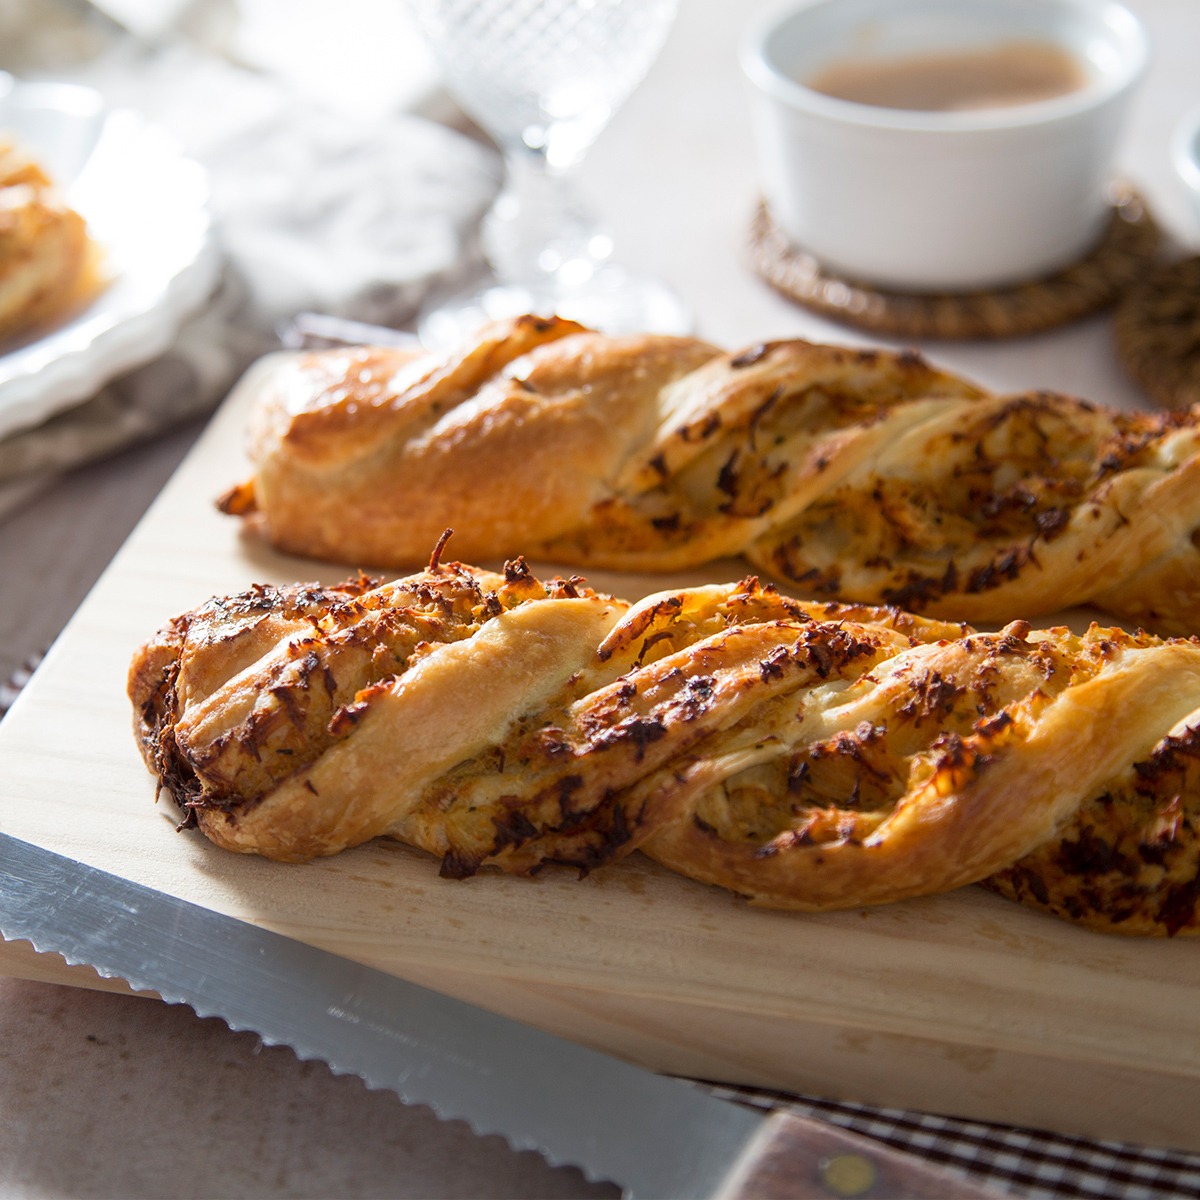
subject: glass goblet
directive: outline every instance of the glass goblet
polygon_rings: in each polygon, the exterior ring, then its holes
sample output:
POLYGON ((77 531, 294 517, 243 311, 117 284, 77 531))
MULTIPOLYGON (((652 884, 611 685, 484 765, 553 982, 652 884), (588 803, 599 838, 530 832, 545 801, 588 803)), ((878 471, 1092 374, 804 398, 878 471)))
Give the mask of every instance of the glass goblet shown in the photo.
POLYGON ((674 293, 661 282, 633 274, 612 260, 613 242, 577 198, 573 172, 606 123, 642 79, 661 49, 675 16, 678 0, 410 0, 410 6, 441 68, 446 86, 467 114, 497 143, 505 159, 505 184, 481 227, 482 250, 494 280, 477 291, 435 303, 420 319, 421 340, 439 346, 462 340, 487 320, 528 312, 569 317, 607 332, 685 332, 691 319, 674 293))

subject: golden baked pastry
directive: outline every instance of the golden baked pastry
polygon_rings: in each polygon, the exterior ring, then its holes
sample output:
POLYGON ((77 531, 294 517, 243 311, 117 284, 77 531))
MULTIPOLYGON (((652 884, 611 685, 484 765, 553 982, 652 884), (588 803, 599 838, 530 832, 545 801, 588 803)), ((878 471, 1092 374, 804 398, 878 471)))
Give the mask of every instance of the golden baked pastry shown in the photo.
POLYGON ((1200 876, 1200 727, 1192 724, 1163 739, 1149 757, 1131 765, 1107 783, 1100 794, 1079 808, 1051 840, 984 882, 992 891, 1101 931, 1140 934, 1195 932, 1200 876))
POLYGON ((319 352, 264 368, 252 383, 251 478, 220 501, 288 552, 378 569, 418 566, 443 527, 456 529, 456 551, 472 561, 498 562, 519 552, 553 563, 642 571, 682 569, 735 554, 812 596, 883 604, 991 626, 1087 603, 1158 632, 1191 634, 1200 627, 1200 410, 1154 415, 1115 412, 1061 394, 992 395, 915 357, 784 340, 729 355, 696 339, 658 336, 608 337, 559 319, 523 318, 493 327, 446 360, 371 348, 319 352))
POLYGON ((5 340, 57 321, 86 296, 95 283, 96 255, 83 217, 71 208, 40 166, 12 142, 0 136, 0 340, 5 340))
MULTIPOLYGON (((443 876, 465 877, 488 865, 523 874, 557 863, 591 872, 637 849, 684 876, 734 890, 761 905, 810 911, 876 904, 953 889, 1011 869, 1007 890, 1055 892, 1079 824, 1098 804, 1116 825, 1122 808, 1103 799, 1160 770, 1200 725, 1200 643, 1092 628, 1084 635, 1014 623, 995 634, 886 609, 792 600, 754 580, 658 593, 635 604, 598 594, 578 579, 539 581, 519 559, 499 574, 437 559, 424 572, 384 584, 363 577, 334 587, 255 588, 178 616, 136 653, 128 680, 139 744, 151 770, 208 838, 231 850, 298 862, 387 835, 441 857, 443 876)), ((1131 883, 1141 920, 1100 913, 1113 928, 1139 932, 1192 932, 1197 920, 1195 830, 1189 818, 1154 825, 1156 852, 1180 842, 1164 893, 1139 866, 1131 883), (1180 901, 1180 878, 1190 870, 1190 908, 1180 901)), ((1071 919, 1088 920, 1099 900, 1045 906, 1071 919)), ((1175 812, 1195 805, 1181 793, 1175 812)))

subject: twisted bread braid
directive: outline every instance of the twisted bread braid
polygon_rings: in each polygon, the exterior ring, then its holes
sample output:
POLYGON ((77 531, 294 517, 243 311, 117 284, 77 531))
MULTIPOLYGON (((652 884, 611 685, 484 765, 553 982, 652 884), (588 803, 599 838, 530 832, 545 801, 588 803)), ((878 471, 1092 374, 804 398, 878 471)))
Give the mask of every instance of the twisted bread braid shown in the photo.
POLYGON ((231 850, 299 861, 388 835, 441 857, 444 876, 465 877, 488 865, 526 874, 553 863, 595 870, 637 849, 685 876, 735 890, 766 906, 814 910, 873 904, 942 891, 1004 873, 996 886, 1078 921, 1136 932, 1190 932, 1196 923, 1195 789, 1178 791, 1174 768, 1200 730, 1200 643, 1093 628, 1083 635, 1015 623, 993 634, 892 610, 792 600, 754 580, 658 593, 636 604, 597 594, 578 580, 538 581, 519 559, 499 574, 435 560, 428 570, 384 585, 363 578, 335 587, 256 588, 177 617, 135 655, 128 679, 139 743, 150 767, 207 837, 231 850), (1068 844, 1090 820, 1091 840, 1141 837, 1154 811, 1153 858, 1088 863, 1068 844), (1107 830, 1095 831, 1096 810, 1106 813, 1107 830), (1136 803, 1141 823, 1121 814, 1136 803))
POLYGON ((1088 603, 1157 632, 1189 634, 1200 627, 1200 411, 1156 415, 1115 413, 1058 393, 993 396, 908 354, 859 351, 788 340, 731 355, 691 338, 602 336, 565 321, 526 318, 493 327, 458 355, 441 362, 381 349, 323 352, 262 370, 252 383, 255 477, 221 499, 225 511, 249 517, 270 539, 288 552, 377 567, 417 566, 445 526, 456 528, 456 551, 474 561, 497 561, 520 552, 552 562, 635 571, 683 569, 734 554, 812 596, 885 604, 991 626, 1088 603))

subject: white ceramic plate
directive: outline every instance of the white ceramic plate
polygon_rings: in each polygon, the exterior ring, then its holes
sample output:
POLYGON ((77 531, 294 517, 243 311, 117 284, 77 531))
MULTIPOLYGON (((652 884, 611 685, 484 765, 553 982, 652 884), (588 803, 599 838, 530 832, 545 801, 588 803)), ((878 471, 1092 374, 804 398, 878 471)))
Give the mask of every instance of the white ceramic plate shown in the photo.
POLYGON ((212 239, 206 175, 199 165, 185 157, 169 135, 132 111, 108 109, 94 90, 69 84, 17 81, 0 73, 0 131, 15 137, 62 187, 70 204, 86 218, 93 238, 102 245, 108 284, 92 303, 66 323, 0 354, 0 436, 39 422, 83 400, 112 378, 164 352, 184 319, 201 305, 215 286, 219 262, 212 239))

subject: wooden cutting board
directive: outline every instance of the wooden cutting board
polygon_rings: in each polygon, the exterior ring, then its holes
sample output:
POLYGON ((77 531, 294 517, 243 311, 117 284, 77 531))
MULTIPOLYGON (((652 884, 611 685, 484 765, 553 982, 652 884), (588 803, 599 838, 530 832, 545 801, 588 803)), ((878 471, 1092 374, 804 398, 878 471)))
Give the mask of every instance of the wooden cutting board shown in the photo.
MULTIPOLYGON (((241 448, 245 398, 235 392, 104 575, 0 727, 0 825, 5 831, 152 887, 292 936, 665 1072, 1200 1151, 1200 941, 1127 940, 1081 931, 975 889, 877 909, 814 916, 754 910, 730 894, 681 879, 637 857, 579 881, 565 870, 529 880, 486 874, 458 883, 439 879, 436 861, 405 847, 378 842, 308 866, 276 864, 222 852, 194 833, 176 833, 169 804, 159 804, 132 737, 124 674, 134 649, 170 615, 257 581, 334 580, 349 572, 275 555, 213 509, 213 497, 248 472, 241 448)), ((0 945, 0 972, 92 987, 121 987, 21 944, 0 945)), ((630 598, 680 582, 735 578, 743 568, 734 562, 681 579, 592 574, 593 585, 630 598)))

